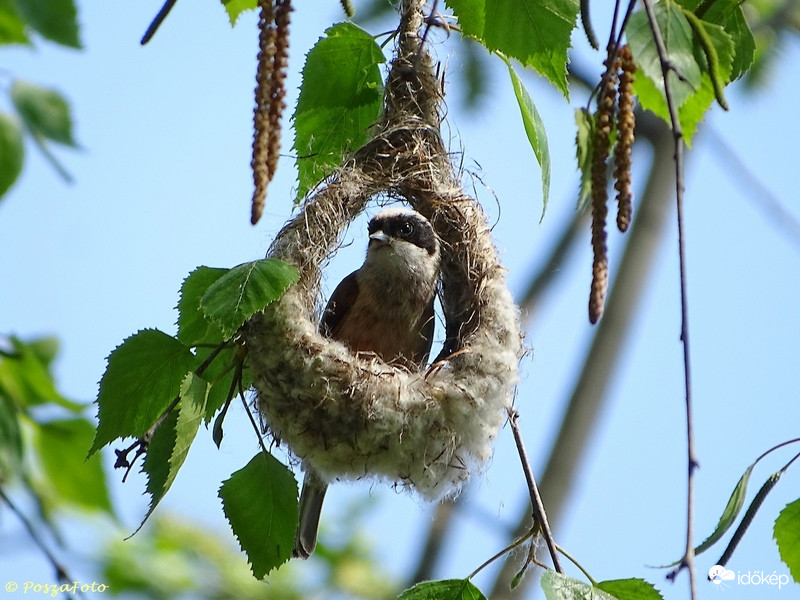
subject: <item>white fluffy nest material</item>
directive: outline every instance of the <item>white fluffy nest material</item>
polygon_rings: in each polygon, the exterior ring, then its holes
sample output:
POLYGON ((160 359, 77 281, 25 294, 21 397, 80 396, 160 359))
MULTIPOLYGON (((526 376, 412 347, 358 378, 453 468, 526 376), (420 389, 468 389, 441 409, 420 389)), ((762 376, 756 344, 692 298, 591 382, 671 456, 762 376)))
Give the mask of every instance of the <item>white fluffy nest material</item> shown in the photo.
POLYGON ((517 380, 522 348, 518 311, 511 298, 486 219, 478 203, 461 190, 430 112, 439 87, 418 47, 412 52, 413 69, 401 50, 393 65, 386 91, 386 114, 373 140, 363 147, 311 198, 277 236, 269 255, 297 266, 301 281, 244 327, 244 334, 260 408, 274 437, 329 480, 374 477, 414 489, 427 500, 455 494, 472 473, 481 471, 491 456, 493 442, 504 422, 517 380), (345 346, 318 333, 321 267, 336 249, 344 229, 376 194, 404 200, 429 219, 442 243, 442 303, 447 325, 446 342, 438 363, 428 371, 412 372, 386 364, 376 356, 352 354, 345 346))
MULTIPOLYGON (((353 479, 374 476, 412 486, 425 498, 434 499, 456 492, 473 471, 479 471, 491 456, 493 442, 505 418, 518 377, 518 364, 522 349, 518 313, 507 287, 479 205, 467 198, 438 204, 440 210, 429 218, 440 236, 458 229, 475 237, 464 237, 454 257, 452 244, 444 243, 444 305, 466 302, 469 308, 457 312, 470 317, 463 329, 472 329, 459 341, 456 354, 428 372, 411 372, 390 366, 379 359, 353 355, 347 348, 318 334, 316 304, 322 258, 333 248, 346 221, 327 219, 332 208, 321 201, 331 194, 318 194, 279 235, 271 255, 301 268, 301 281, 261 315, 254 317, 246 329, 249 358, 259 396, 260 407, 274 436, 328 479, 353 479), (460 285, 458 275, 468 275, 467 292, 449 300, 448 290, 460 285), (454 215, 461 225, 448 221, 454 215)), ((413 202, 418 210, 426 208, 413 202)))

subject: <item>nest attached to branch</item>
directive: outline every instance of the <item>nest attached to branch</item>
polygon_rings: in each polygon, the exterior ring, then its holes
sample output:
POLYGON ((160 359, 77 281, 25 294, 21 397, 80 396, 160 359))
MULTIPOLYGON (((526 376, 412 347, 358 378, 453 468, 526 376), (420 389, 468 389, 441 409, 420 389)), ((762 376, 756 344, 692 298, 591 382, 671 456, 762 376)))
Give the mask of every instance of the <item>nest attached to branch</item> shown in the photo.
POLYGON ((268 255, 297 266, 301 280, 265 311, 249 320, 244 332, 260 408, 273 435, 328 480, 376 477, 412 488, 429 500, 456 493, 472 473, 481 470, 491 456, 493 443, 511 403, 522 349, 518 310, 512 301, 484 213, 478 203, 463 191, 440 135, 440 86, 418 33, 423 18, 420 10, 408 10, 401 21, 398 46, 385 89, 383 116, 372 139, 347 160, 311 198, 277 236, 268 255), (322 266, 338 246, 341 233, 376 195, 405 201, 429 220, 441 241, 442 304, 446 322, 446 341, 436 364, 427 371, 411 372, 365 354, 355 355, 342 344, 322 336, 317 329, 322 266))

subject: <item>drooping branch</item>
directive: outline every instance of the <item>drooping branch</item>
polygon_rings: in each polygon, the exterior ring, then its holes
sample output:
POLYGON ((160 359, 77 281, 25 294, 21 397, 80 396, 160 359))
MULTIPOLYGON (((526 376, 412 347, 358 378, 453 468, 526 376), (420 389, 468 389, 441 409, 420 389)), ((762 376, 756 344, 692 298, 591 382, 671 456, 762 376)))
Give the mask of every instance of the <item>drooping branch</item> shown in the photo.
MULTIPOLYGON (((673 146, 669 130, 661 120, 647 112, 637 117, 637 140, 648 139, 653 149, 650 170, 630 232, 626 236, 628 240, 609 294, 603 319, 599 323, 570 397, 560 429, 539 478, 539 484, 551 525, 557 528, 583 457, 592 438, 591 433, 607 399, 607 389, 614 375, 620 354, 630 333, 629 323, 637 312, 669 215, 669 201, 673 186, 671 161, 673 146)), ((508 600, 524 596, 523 588, 534 582, 534 578, 524 578, 514 593, 510 592, 509 585, 518 569, 518 563, 513 558, 505 561, 495 580, 491 594, 492 600, 508 600)), ((513 535, 520 536, 530 529, 530 514, 527 508, 521 513, 513 535)))
POLYGON ((686 567, 689 573, 690 597, 694 600, 697 596, 694 563, 693 525, 694 499, 694 472, 698 465, 694 446, 691 383, 691 369, 688 312, 687 285, 683 202, 684 192, 684 140, 677 105, 674 99, 669 75, 674 69, 665 46, 655 14, 652 0, 643 0, 644 6, 660 61, 665 95, 667 103, 674 143, 675 194, 677 213, 681 318, 681 332, 680 336, 683 346, 687 448, 687 492, 686 549, 681 565, 686 567))

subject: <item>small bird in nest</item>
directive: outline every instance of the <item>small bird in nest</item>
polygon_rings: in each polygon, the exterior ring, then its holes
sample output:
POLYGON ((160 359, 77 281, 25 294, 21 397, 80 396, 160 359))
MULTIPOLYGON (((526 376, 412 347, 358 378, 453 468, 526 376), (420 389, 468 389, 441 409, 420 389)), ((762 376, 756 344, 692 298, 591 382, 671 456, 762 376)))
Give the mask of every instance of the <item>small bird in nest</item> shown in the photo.
MULTIPOLYGON (((365 263, 341 281, 331 296, 321 319, 320 330, 323 335, 342 342, 354 353, 374 353, 386 362, 412 369, 422 368, 427 362, 434 333, 434 301, 439 278, 440 249, 437 237, 429 221, 419 213, 408 208, 392 207, 382 211, 371 219, 368 226, 369 240, 365 263)), ((293 556, 307 558, 315 548, 320 515, 328 484, 311 466, 307 464, 299 506, 299 522, 293 556)))

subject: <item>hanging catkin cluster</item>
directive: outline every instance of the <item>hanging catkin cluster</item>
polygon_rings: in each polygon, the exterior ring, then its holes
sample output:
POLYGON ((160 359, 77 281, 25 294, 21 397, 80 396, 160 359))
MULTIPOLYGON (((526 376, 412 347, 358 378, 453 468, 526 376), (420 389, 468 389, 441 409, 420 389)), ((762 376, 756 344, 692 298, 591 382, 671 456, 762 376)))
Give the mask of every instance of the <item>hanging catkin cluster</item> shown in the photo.
POLYGON ((633 88, 636 68, 629 48, 626 44, 620 48, 618 55, 621 69, 618 92, 617 131, 617 140, 614 151, 615 170, 614 174, 618 208, 617 219, 618 228, 622 233, 626 232, 629 226, 632 214, 631 165, 631 154, 634 137, 635 122, 633 88))
POLYGON ((277 166, 280 148, 281 119, 285 106, 285 91, 284 86, 288 56, 290 14, 292 9, 290 0, 259 0, 260 11, 259 24, 259 48, 256 80, 254 118, 254 134, 251 165, 254 181, 254 192, 251 205, 251 223, 256 224, 260 218, 264 208, 267 186, 274 176, 277 166))
POLYGON ((591 229, 591 240, 593 251, 592 279, 589 303, 589 318, 591 323, 596 323, 603 313, 608 284, 608 261, 606 224, 608 213, 608 160, 611 148, 612 132, 616 126, 616 143, 614 147, 614 187, 617 192, 617 224, 620 231, 625 232, 629 227, 632 211, 631 172, 631 151, 634 138, 635 121, 633 92, 632 87, 636 68, 628 46, 621 46, 616 54, 612 50, 604 63, 606 69, 601 82, 594 122, 591 173, 592 224, 591 229))
POLYGON ((384 92, 384 113, 369 141, 341 164, 277 236, 268 254, 297 266, 301 279, 262 313, 252 318, 243 330, 260 409, 273 437, 328 480, 376 477, 413 490, 429 500, 456 493, 470 475, 481 470, 491 456, 493 443, 511 404, 522 348, 518 311, 509 292, 485 216, 479 204, 464 192, 440 134, 440 93, 430 57, 423 48, 418 32, 423 23, 420 2, 414 2, 415 10, 404 10, 396 51, 384 92), (442 307, 446 323, 445 341, 440 363, 417 373, 384 363, 380 358, 353 354, 343 344, 320 335, 318 328, 322 266, 336 249, 347 226, 377 196, 407 202, 430 221, 442 244, 442 307))

